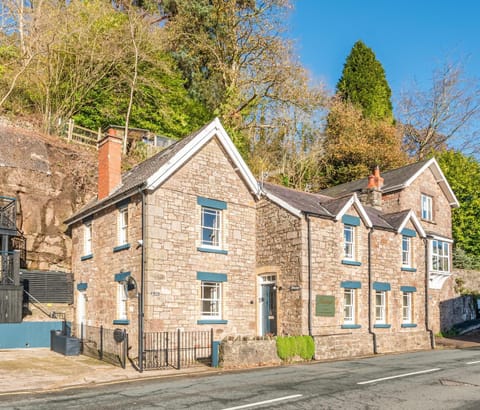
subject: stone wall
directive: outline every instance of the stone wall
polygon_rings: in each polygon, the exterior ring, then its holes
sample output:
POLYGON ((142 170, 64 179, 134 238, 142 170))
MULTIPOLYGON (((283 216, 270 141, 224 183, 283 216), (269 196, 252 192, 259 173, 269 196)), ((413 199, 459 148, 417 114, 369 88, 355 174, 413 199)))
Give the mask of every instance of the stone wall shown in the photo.
POLYGON ((302 291, 289 291, 292 286, 299 286, 305 288, 303 273, 304 266, 302 256, 305 249, 302 236, 302 229, 304 222, 284 209, 272 203, 268 200, 262 199, 257 206, 257 275, 270 274, 276 275, 277 287, 277 335, 295 335, 306 334, 306 318, 305 313, 302 309, 302 291))
MULTIPOLYGON (((72 229, 72 265, 74 276, 74 300, 76 309, 79 295, 77 288, 78 283, 86 283, 88 287, 85 291, 86 299, 86 325, 97 327, 101 325, 108 329, 121 328, 126 328, 129 334, 129 342, 132 347, 131 354, 135 358, 137 349, 137 333, 138 299, 134 297, 127 300, 127 317, 130 323, 126 325, 114 324, 115 320, 119 319, 117 315, 117 298, 118 284, 115 280, 115 275, 124 272, 129 272, 139 283, 141 275, 141 247, 138 246, 138 242, 141 238, 141 198, 138 194, 132 197, 128 206, 128 240, 131 247, 118 251, 114 249, 118 244, 118 210, 115 204, 95 214, 92 223, 92 257, 82 260, 86 256, 83 248, 84 230, 84 224, 80 223, 75 224, 72 229)), ((75 311, 75 327, 77 324, 77 311, 75 311)))
POLYGON ((252 339, 237 339, 235 340, 223 340, 220 345, 219 358, 219 365, 226 369, 250 367, 254 366, 277 365, 283 363, 277 354, 276 339, 266 339, 262 340, 252 339))
POLYGON ((207 330, 213 327, 216 341, 232 334, 256 336, 256 293, 255 262, 256 240, 256 200, 215 138, 207 144, 161 186, 147 197, 146 266, 145 313, 145 331, 173 330, 180 328, 187 330, 207 330), (199 197, 226 202, 226 209, 221 211, 221 252, 206 252, 201 246, 201 206, 197 203, 199 197), (201 281, 197 279, 197 271, 226 275, 227 279, 222 285, 222 316, 220 322, 201 323, 201 281))
POLYGON ((408 188, 395 192, 383 195, 383 211, 387 213, 390 212, 397 212, 406 209, 412 209, 418 218, 422 222, 423 228, 427 231, 432 231, 447 238, 451 238, 451 208, 445 196, 430 169, 426 169, 422 174, 418 176, 412 184, 408 188), (430 195, 433 199, 433 221, 426 221, 421 219, 421 194, 430 195))
MULTIPOLYGON (((340 221, 334 221, 327 219, 311 217, 312 265, 312 335, 327 335, 341 333, 351 333, 352 329, 341 329, 344 322, 344 290, 341 286, 342 281, 355 281, 360 282, 361 288, 355 290, 355 323, 365 329, 368 323, 368 231, 363 222, 358 226, 354 228, 355 244, 355 264, 349 265, 342 263, 344 256, 344 224, 340 221), (335 311, 333 316, 321 315, 316 315, 316 296, 325 296, 334 297, 335 311)), ((359 216, 356 210, 353 206, 346 214, 356 217, 359 216)), ((361 328, 352 331, 358 333, 362 332, 361 328)))
POLYGON ((472 297, 468 296, 468 293, 480 292, 480 272, 455 269, 452 274, 446 281, 440 290, 429 289, 431 307, 430 312, 430 322, 434 333, 445 332, 451 329, 453 325, 460 323, 464 321, 476 318, 477 313, 475 303, 472 297), (467 296, 462 296, 463 292, 467 296))
POLYGON ((406 332, 396 332, 395 334, 387 333, 381 333, 377 332, 376 338, 377 348, 377 353, 381 354, 390 353, 411 351, 420 350, 426 350, 431 349, 431 336, 429 332, 425 331, 410 331, 406 332))
POLYGON ((314 336, 315 346, 315 360, 335 360, 372 355, 374 352, 372 335, 364 331, 363 332, 347 333, 333 335, 319 336, 314 336))

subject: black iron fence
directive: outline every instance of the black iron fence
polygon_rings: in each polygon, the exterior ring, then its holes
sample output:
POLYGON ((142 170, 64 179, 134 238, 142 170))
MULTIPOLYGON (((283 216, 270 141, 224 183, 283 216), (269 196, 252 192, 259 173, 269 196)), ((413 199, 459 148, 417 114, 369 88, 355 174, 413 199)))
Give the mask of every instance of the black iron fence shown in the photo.
POLYGON ((76 336, 81 339, 82 350, 82 354, 125 368, 126 366, 128 343, 128 335, 125 329, 109 329, 102 326, 99 327, 89 326, 82 324, 80 334, 76 336))
POLYGON ((177 369, 202 364, 206 364, 211 365, 212 359, 213 329, 209 331, 198 331, 184 332, 180 330, 173 332, 152 332, 144 333, 143 342, 144 346, 143 353, 143 369, 147 370, 156 369, 163 369, 172 367, 177 369))

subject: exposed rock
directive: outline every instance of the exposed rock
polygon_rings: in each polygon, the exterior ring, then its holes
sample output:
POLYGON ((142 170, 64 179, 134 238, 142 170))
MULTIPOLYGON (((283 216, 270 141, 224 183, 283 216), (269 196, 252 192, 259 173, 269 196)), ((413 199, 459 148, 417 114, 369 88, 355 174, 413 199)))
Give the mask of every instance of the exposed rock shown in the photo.
POLYGON ((27 260, 29 269, 70 270, 71 244, 63 221, 95 195, 96 189, 97 155, 95 150, 68 143, 58 137, 48 136, 32 131, 6 125, 0 121, 0 195, 15 197, 17 201, 17 227, 23 231, 27 239, 27 260))

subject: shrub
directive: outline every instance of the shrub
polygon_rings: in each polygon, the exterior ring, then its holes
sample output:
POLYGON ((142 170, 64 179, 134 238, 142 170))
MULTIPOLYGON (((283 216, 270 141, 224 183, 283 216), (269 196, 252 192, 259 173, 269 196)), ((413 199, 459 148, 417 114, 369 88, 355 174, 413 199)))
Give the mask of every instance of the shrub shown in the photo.
POLYGON ((296 356, 298 356, 305 360, 310 360, 313 358, 315 351, 314 339, 310 336, 278 336, 276 339, 277 349, 277 353, 280 358, 285 361, 291 360, 296 356))

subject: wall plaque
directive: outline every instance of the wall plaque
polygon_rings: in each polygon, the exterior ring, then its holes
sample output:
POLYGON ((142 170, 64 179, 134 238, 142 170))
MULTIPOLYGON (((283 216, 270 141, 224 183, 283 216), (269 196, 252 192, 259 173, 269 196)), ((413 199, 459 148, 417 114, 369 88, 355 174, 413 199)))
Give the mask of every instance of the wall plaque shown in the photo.
POLYGON ((315 314, 316 316, 331 317, 335 317, 335 296, 325 295, 316 295, 316 301, 315 314))

